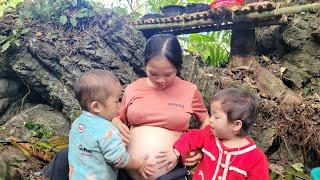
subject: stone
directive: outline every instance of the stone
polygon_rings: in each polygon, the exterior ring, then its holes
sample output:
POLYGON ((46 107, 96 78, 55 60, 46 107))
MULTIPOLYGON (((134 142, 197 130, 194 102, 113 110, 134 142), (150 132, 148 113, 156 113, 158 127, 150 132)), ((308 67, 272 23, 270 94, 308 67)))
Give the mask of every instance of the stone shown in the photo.
POLYGON ((47 105, 43 104, 39 104, 35 105, 32 105, 27 109, 14 116, 9 120, 1 127, 4 131, 4 135, 0 134, 0 139, 6 139, 10 136, 14 136, 20 138, 24 140, 28 140, 32 138, 34 134, 33 130, 25 127, 25 125, 28 121, 40 125, 49 132, 51 132, 53 136, 67 136, 69 132, 70 128, 70 123, 68 119, 62 113, 51 107, 47 105))

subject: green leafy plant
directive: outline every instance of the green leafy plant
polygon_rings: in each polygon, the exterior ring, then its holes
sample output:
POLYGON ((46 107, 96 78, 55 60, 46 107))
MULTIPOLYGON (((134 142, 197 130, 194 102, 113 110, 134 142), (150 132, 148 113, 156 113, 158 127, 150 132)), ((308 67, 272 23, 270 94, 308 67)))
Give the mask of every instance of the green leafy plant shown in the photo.
POLYGON ((93 17, 95 12, 89 4, 89 1, 83 0, 42 0, 40 1, 36 1, 32 2, 24 3, 24 5, 20 11, 19 18, 20 22, 23 22, 25 20, 38 20, 42 23, 46 24, 52 22, 58 22, 62 26, 66 26, 70 25, 75 28, 82 20, 88 18, 93 17))
POLYGON ((304 172, 303 168, 303 164, 301 163, 296 163, 287 168, 287 169, 284 174, 278 174, 278 172, 274 171, 271 170, 270 175, 270 180, 276 180, 280 179, 291 180, 309 180, 310 178, 310 176, 304 172))
MULTIPOLYGON (((209 4, 213 1, 211 0, 143 0, 139 1, 125 0, 108 0, 108 4, 111 9, 122 12, 126 11, 126 14, 129 14, 133 19, 137 19, 142 15, 148 13, 158 13, 160 12, 160 8, 169 5, 185 5, 188 3, 204 3, 209 4)), ((96 1, 105 2, 105 0, 94 0, 96 1)))
POLYGON ((187 43, 186 48, 193 53, 200 55, 204 60, 204 61, 210 65, 216 66, 220 66, 223 63, 227 61, 229 56, 230 46, 231 32, 229 31, 220 31, 218 32, 212 32, 204 34, 193 34, 189 35, 186 39, 187 43))
POLYGON ((0 0, 0 18, 2 17, 4 13, 12 10, 16 8, 20 3, 24 1, 25 0, 0 0))
POLYGON ((30 130, 32 130, 33 136, 38 138, 47 139, 51 137, 52 136, 52 132, 48 130, 41 124, 34 123, 32 120, 29 120, 25 122, 24 127, 30 130))
POLYGON ((183 5, 182 1, 176 0, 164 0, 166 1, 159 0, 149 0, 146 2, 146 6, 148 7, 147 11, 154 12, 160 12, 160 8, 164 6, 171 5, 183 5))
POLYGON ((19 38, 23 35, 27 34, 30 30, 29 28, 15 28, 12 30, 12 34, 11 34, 8 36, 4 36, 0 35, 0 39, 1 51, 2 53, 6 51, 7 49, 13 45, 16 45, 18 47, 20 46, 20 42, 19 38))

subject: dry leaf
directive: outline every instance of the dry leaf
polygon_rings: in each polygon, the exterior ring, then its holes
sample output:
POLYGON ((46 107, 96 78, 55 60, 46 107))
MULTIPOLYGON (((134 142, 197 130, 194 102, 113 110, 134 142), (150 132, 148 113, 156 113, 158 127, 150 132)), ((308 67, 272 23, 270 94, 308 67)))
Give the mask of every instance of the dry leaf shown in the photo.
POLYGON ((269 163, 269 169, 275 173, 280 175, 283 176, 285 174, 285 170, 284 166, 278 165, 273 163, 269 163))
POLYGON ((41 37, 42 36, 42 32, 36 32, 35 36, 36 34, 36 37, 41 37))
POLYGON ((262 59, 266 62, 270 62, 271 60, 266 56, 262 55, 262 59))
POLYGON ((283 76, 284 72, 288 69, 285 67, 280 67, 280 75, 283 76))

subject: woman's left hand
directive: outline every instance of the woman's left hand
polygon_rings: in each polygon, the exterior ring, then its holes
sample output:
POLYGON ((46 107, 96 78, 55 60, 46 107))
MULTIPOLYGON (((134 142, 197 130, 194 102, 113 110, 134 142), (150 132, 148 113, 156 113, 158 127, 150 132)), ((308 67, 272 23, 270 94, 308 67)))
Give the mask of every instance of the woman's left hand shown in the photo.
POLYGON ((186 157, 184 165, 189 166, 193 166, 200 162, 200 160, 201 160, 203 156, 201 152, 198 150, 196 151, 191 151, 187 157, 186 157))

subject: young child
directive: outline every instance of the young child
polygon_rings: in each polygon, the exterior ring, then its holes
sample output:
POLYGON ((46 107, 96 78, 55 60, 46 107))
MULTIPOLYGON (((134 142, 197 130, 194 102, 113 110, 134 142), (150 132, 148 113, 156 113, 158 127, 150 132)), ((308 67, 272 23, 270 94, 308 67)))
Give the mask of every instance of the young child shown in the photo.
POLYGON ((117 179, 117 168, 137 169, 145 178, 154 173, 153 165, 147 162, 148 156, 143 157, 143 159, 137 160, 129 156, 123 143, 118 130, 110 121, 114 118, 118 108, 122 88, 117 78, 111 72, 104 70, 92 70, 83 74, 75 83, 74 90, 83 112, 73 123, 69 135, 69 152, 68 156, 69 164, 69 178, 77 180, 78 179, 109 179, 107 180, 117 179))
POLYGON ((258 102, 256 98, 252 95, 239 89, 230 88, 219 91, 213 97, 211 101, 211 113, 210 124, 201 130, 192 130, 182 135, 179 140, 175 143, 172 151, 166 152, 161 152, 158 156, 158 161, 169 168, 176 160, 181 158, 184 161, 189 152, 195 150, 201 150, 204 156, 197 167, 193 176, 192 180, 218 180, 232 180, 236 179, 269 180, 268 163, 265 155, 246 134, 249 127, 253 124, 257 117, 258 102))

